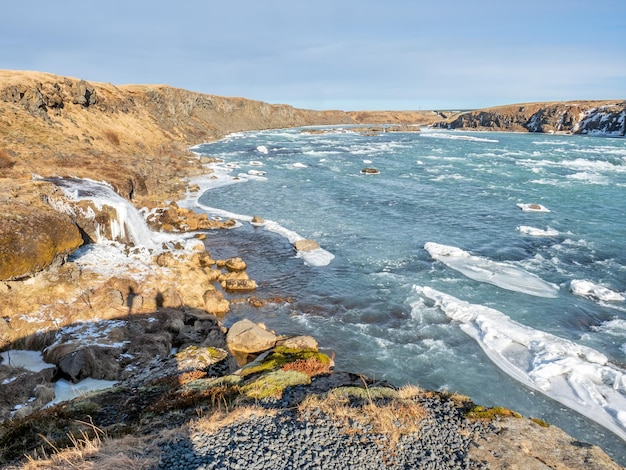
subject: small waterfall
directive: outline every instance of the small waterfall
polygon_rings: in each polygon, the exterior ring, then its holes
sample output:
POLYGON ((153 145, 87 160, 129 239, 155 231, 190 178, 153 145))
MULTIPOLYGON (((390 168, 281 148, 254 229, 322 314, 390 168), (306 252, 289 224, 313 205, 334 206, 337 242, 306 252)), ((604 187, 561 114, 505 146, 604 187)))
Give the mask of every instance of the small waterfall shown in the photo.
MULTIPOLYGON (((68 198, 75 201, 90 200, 100 211, 105 205, 115 209, 116 217, 111 217, 108 228, 113 239, 128 239, 138 246, 143 246, 149 248, 156 248, 157 244, 154 239, 156 234, 150 230, 140 212, 125 199, 116 193, 109 184, 86 179, 70 178, 45 178, 45 180, 51 182, 60 187, 68 198)), ((102 235, 102 230, 96 221, 97 233, 97 243, 107 238, 102 235)), ((91 218, 96 218, 94 213, 91 218)))

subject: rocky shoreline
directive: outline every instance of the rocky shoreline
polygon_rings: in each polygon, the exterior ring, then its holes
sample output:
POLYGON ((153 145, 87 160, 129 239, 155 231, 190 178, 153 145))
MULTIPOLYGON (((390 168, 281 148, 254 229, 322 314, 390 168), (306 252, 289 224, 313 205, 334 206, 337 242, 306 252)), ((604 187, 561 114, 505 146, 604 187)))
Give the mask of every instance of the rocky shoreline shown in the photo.
MULTIPOLYGON (((172 203, 201 188, 188 186, 189 178, 207 172, 201 161, 186 149, 192 144, 215 139, 233 131, 310 125, 382 123, 382 113, 317 112, 235 98, 214 97, 161 86, 116 86, 38 73, 0 71, 0 204, 0 351, 23 349, 42 352, 49 367, 34 371, 12 365, 10 353, 0 367, 0 464, 12 468, 67 468, 67 464, 116 468, 458 468, 621 468, 598 448, 577 442, 558 429, 502 409, 483 410, 468 398, 409 387, 398 389, 351 372, 335 371, 331 357, 319 351, 315 339, 270 331, 246 319, 224 327, 232 302, 256 306, 289 301, 261 291, 247 273, 245 260, 236 257, 216 261, 202 243, 202 231, 232 227, 235 221, 211 219, 172 203), (42 409, 56 395, 54 382, 61 378, 71 384, 86 379, 110 381, 114 386, 42 409), (142 218, 163 236, 147 249, 129 219, 138 206, 143 210, 142 218), (106 254, 99 253, 101 240, 109 240, 106 254)), ((401 131, 417 131, 416 123, 429 124, 446 116, 435 113, 387 113, 387 122, 401 131)), ((310 249, 316 242, 302 239, 296 250, 310 249)))

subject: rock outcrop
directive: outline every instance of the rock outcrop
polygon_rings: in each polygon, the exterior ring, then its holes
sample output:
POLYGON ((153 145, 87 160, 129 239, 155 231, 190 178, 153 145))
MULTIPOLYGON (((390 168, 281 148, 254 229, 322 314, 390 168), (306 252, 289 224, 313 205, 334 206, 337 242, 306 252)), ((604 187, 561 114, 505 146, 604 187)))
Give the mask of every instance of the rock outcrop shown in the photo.
POLYGON ((61 260, 83 244, 83 239, 78 228, 69 217, 54 210, 42 202, 45 190, 37 185, 25 185, 11 184, 0 190, 2 209, 0 213, 0 280, 11 280, 29 277, 61 260))
POLYGON ((519 132, 565 133, 599 135, 604 136, 624 136, 626 129, 626 101, 571 101, 569 102, 541 103, 529 103, 514 105, 500 106, 466 112, 454 115, 435 124, 435 127, 454 129, 487 130, 497 130, 519 132))

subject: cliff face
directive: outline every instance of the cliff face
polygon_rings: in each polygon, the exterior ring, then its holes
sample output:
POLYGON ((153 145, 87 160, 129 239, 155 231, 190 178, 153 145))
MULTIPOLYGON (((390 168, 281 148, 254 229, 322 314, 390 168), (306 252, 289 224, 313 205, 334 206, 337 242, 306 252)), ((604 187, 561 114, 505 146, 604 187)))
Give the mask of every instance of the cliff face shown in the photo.
POLYGON ((214 140, 235 131, 321 124, 353 123, 352 117, 340 111, 313 111, 297 109, 286 105, 273 105, 253 100, 212 96, 164 86, 117 86, 34 72, 5 71, 0 71, 0 165, 5 177, 29 177, 34 173, 44 176, 73 174, 77 176, 109 181, 122 195, 132 199, 142 196, 175 193, 181 189, 176 184, 198 162, 189 162, 187 147, 199 143, 214 140))
POLYGON ((89 178, 111 183, 118 193, 138 205, 179 198, 186 187, 185 178, 203 171, 200 163, 187 149, 192 145, 213 140, 235 131, 309 125, 353 123, 352 117, 340 111, 311 111, 239 98, 229 98, 206 95, 164 86, 116 86, 41 73, 0 70, 0 203, 2 207, 0 238, 4 246, 0 253, 0 279, 19 279, 45 268, 81 244, 80 236, 67 217, 57 221, 59 214, 43 203, 51 189, 45 183, 32 181, 33 175, 89 178), (34 221, 52 221, 57 224, 43 223, 33 228, 34 221), (27 221, 23 216, 26 206, 28 210, 27 221), (60 223, 69 225, 60 230, 60 223))
POLYGON ((501 106, 472 111, 458 114, 436 124, 437 127, 453 129, 493 130, 521 132, 556 132, 610 136, 616 137, 625 135, 626 117, 626 101, 571 101, 571 102, 537 103, 501 106))

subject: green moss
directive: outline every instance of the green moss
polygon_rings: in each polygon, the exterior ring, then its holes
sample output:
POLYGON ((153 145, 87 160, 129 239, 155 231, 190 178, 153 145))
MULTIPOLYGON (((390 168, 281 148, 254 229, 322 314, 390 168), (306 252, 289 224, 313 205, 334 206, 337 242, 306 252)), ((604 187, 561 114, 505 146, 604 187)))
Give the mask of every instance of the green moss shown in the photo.
POLYGON ((486 408, 486 407, 476 405, 469 409, 466 415, 469 419, 484 420, 492 420, 498 417, 510 417, 521 418, 521 415, 518 413, 503 407, 486 408))
POLYGON ((537 418, 532 418, 531 416, 530 420, 534 422, 540 426, 546 428, 550 426, 547 422, 541 419, 537 418))
POLYGON ((183 392, 196 392, 206 390, 210 388, 216 387, 227 386, 233 386, 237 385, 241 382, 242 378, 237 375, 222 376, 224 377, 196 379, 185 384, 181 390, 183 392))
POLYGON ((304 385, 310 384, 311 380, 308 375, 300 372, 277 370, 263 375, 257 379, 245 385, 241 389, 242 395, 252 399, 259 400, 270 397, 277 398, 282 397, 283 390, 289 386, 304 385))
POLYGON ((279 369, 286 364, 301 360, 306 360, 312 358, 316 358, 321 364, 330 364, 331 360, 327 355, 313 350, 289 348, 283 346, 279 346, 274 349, 266 358, 259 362, 255 361, 243 367, 240 374, 243 377, 258 373, 274 371, 279 369))

